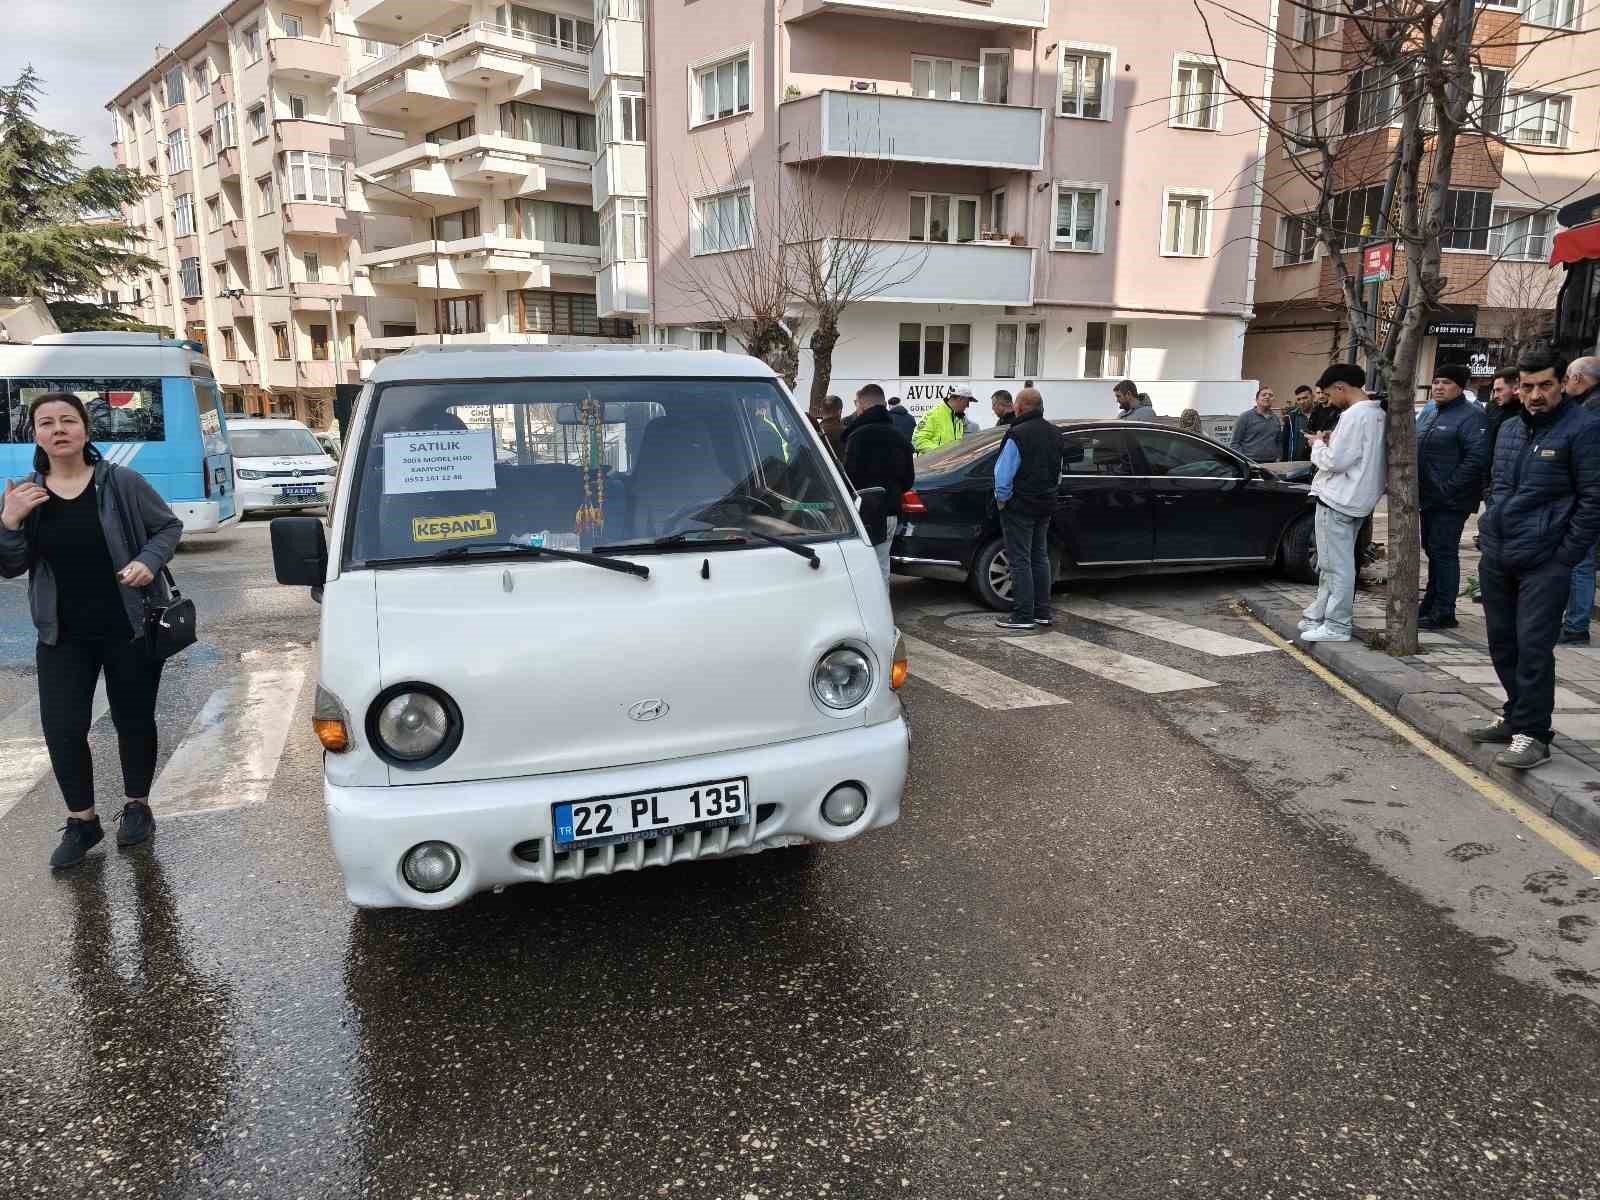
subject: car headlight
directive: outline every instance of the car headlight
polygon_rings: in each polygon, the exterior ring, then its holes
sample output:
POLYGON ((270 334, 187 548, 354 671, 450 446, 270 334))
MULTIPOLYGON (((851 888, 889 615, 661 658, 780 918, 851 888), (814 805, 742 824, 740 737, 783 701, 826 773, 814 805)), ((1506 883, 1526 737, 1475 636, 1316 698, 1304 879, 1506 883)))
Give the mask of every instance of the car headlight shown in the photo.
POLYGON ((265 477, 264 472, 257 470, 242 468, 237 468, 236 473, 238 478, 246 480, 259 480, 265 477))
POLYGON ((434 765, 451 754, 460 741, 462 726, 459 709, 446 693, 428 685, 409 683, 386 688, 374 701, 368 714, 367 731, 371 744, 382 756, 396 766, 418 768, 434 765))
POLYGON ((855 707, 866 699, 872 688, 873 676, 871 663, 867 656, 853 647, 840 646, 823 655, 815 667, 812 682, 813 693, 821 704, 833 710, 843 710, 855 707))

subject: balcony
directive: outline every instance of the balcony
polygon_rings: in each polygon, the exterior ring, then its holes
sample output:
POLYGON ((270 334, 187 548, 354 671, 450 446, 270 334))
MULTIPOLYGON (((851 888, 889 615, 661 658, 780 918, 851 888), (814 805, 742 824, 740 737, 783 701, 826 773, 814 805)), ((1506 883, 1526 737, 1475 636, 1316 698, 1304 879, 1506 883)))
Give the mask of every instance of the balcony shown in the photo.
POLYGON ((226 251, 242 251, 247 249, 245 222, 241 219, 235 219, 224 223, 221 229, 221 239, 223 247, 226 251))
POLYGON ((341 282, 319 282, 297 281, 290 284, 291 310, 327 313, 330 301, 337 301, 353 296, 351 285, 341 282))
POLYGON ((1041 168, 1046 113, 1040 108, 869 93, 826 90, 818 94, 782 104, 779 110, 783 161, 790 164, 829 158, 865 158, 887 161, 1033 171, 1041 168))
POLYGON ((646 72, 642 21, 608 18, 599 23, 590 58, 589 90, 592 97, 598 93, 605 79, 610 76, 643 77, 646 72))
POLYGON ((271 39, 268 44, 268 51, 275 73, 286 73, 302 79, 334 82, 345 73, 346 57, 342 46, 306 38, 283 37, 271 39))
POLYGON ((382 82, 363 91, 357 97, 357 106, 365 114, 377 116, 420 116, 425 113, 431 118, 443 120, 467 115, 474 106, 455 96, 436 65, 425 68, 407 68, 382 82))
POLYGON ((348 215, 344 205, 309 201, 286 201, 282 206, 282 218, 285 231, 293 235, 327 237, 346 237, 355 236, 355 222, 348 215))
POLYGON ((646 148, 643 144, 615 143, 604 147, 596 159, 593 170, 592 204, 595 209, 602 209, 614 196, 641 197, 646 196, 648 175, 646 148))
POLYGON ((238 180, 241 174, 240 159, 240 154, 237 147, 229 147, 220 152, 217 159, 217 166, 220 180, 238 180))
POLYGON ((597 315, 602 318, 649 314, 648 264, 641 261, 620 261, 606 265, 596 278, 596 293, 597 315))
MULTIPOLYGON (((442 144, 420 143, 360 166, 361 175, 375 178, 400 192, 419 196, 470 197, 477 195, 476 185, 512 181, 515 196, 539 194, 551 185, 563 183, 585 188, 590 187, 595 153, 529 141, 498 133, 485 133, 442 144)), ((380 189, 368 198, 380 201, 389 194, 380 189)))
MULTIPOLYGON (((530 69, 547 68, 548 81, 588 92, 591 63, 591 47, 577 43, 564 42, 527 31, 487 22, 478 22, 453 32, 442 38, 436 49, 437 59, 447 64, 446 75, 452 79, 471 74, 457 69, 457 64, 468 60, 483 61, 494 60, 503 64, 521 62, 523 74, 530 69)), ((542 85, 536 82, 520 91, 533 90, 542 85)), ((503 81, 484 79, 483 83, 503 81)))
POLYGON ((443 39, 433 35, 423 35, 398 46, 385 55, 362 67, 350 75, 346 83, 346 90, 352 94, 358 94, 385 80, 402 68, 419 68, 432 65, 436 60, 436 48, 443 39))
POLYGON ((301 361, 295 364, 296 380, 299 386, 331 388, 337 383, 359 382, 358 365, 353 362, 342 362, 338 366, 331 360, 301 361))
POLYGON ((842 14, 877 17, 923 24, 945 24, 977 29, 1044 29, 1048 23, 1049 0, 797 0, 784 18, 791 22, 806 20, 822 14, 842 14))
POLYGON ((864 277, 886 281, 871 301, 951 304, 1027 306, 1032 304, 1035 248, 1001 242, 933 243, 874 240, 868 243, 868 257, 863 273, 864 277))
POLYGON ((352 151, 345 126, 338 122, 301 118, 283 118, 274 120, 273 124, 279 150, 292 151, 304 151, 326 154, 348 159, 352 151))
POLYGON ((397 34, 412 35, 442 24, 448 27, 470 20, 470 9, 466 3, 442 3, 438 0, 351 0, 350 15, 357 26, 366 26, 362 33, 389 39, 397 34))
POLYGON ((361 258, 373 285, 432 291, 468 291, 483 288, 483 276, 493 277, 494 288, 549 288, 552 269, 546 259, 561 259, 561 275, 586 275, 599 269, 599 247, 487 235, 445 242, 425 241, 364 252, 361 258))

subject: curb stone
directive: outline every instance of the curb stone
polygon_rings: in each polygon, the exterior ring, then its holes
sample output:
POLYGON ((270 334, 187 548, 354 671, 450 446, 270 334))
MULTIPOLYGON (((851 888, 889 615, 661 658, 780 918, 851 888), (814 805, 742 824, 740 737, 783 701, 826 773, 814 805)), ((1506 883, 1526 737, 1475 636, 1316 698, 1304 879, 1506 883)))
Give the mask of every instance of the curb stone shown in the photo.
POLYGON ((1301 644, 1296 642, 1299 611, 1281 597, 1259 588, 1242 591, 1240 598, 1246 610, 1281 637, 1289 641, 1385 709, 1400 717, 1430 740, 1465 761, 1573 833, 1600 845, 1600 772, 1562 748, 1563 738, 1558 733, 1550 762, 1527 772, 1496 766, 1493 760, 1501 747, 1472 743, 1467 729, 1490 721, 1498 714, 1487 705, 1463 693, 1460 681, 1412 668, 1362 642, 1301 644))

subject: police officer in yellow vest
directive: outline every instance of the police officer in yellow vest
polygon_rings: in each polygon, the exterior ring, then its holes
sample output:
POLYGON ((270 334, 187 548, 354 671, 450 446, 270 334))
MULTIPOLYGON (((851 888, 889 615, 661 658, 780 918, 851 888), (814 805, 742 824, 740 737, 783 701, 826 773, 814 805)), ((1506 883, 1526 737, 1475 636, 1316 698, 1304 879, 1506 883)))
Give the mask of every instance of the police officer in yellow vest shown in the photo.
POLYGON ((965 432, 964 413, 974 397, 970 387, 958 384, 918 423, 912 439, 913 449, 920 454, 937 450, 961 440, 965 432))

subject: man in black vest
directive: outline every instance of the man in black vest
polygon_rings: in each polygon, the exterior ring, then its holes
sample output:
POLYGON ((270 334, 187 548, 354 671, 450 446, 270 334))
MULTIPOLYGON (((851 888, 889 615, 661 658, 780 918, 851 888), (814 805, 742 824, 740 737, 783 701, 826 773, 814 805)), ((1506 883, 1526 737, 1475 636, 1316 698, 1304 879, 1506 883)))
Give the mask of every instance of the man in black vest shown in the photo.
POLYGON ((1051 519, 1055 509, 1062 464, 1062 448, 1058 428, 1044 419, 1042 395, 1035 388, 1025 388, 1015 397, 1013 422, 1009 426, 994 473, 995 489, 1012 581, 1012 606, 1010 615, 996 621, 999 627, 1010 630, 1024 630, 1053 624, 1051 601, 1052 574, 1048 551, 1051 519))

